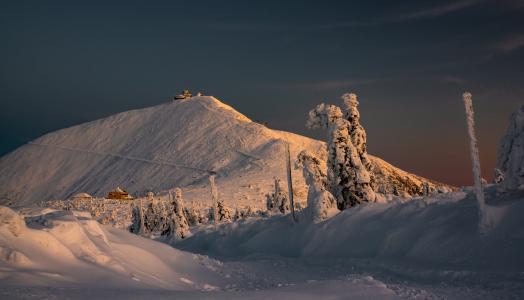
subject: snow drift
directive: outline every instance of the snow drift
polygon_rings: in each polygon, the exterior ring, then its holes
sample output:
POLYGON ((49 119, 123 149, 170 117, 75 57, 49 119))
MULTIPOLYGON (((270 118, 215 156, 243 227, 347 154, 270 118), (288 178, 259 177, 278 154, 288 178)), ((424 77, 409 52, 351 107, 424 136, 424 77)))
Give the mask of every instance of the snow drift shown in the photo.
POLYGON ((356 275, 318 281, 294 276, 287 278, 289 270, 276 272, 272 269, 262 268, 248 264, 227 264, 206 257, 177 250, 167 245, 133 235, 122 230, 101 225, 82 212, 68 212, 45 209, 26 211, 22 214, 0 205, 0 299, 26 299, 30 297, 46 299, 316 299, 323 297, 335 299, 343 295, 352 299, 397 299, 396 294, 383 283, 369 276, 356 275), (256 271, 249 271, 254 266, 256 271))
POLYGON ((69 287, 80 286, 84 287, 155 288, 171 290, 200 290, 213 289, 217 285, 222 285, 227 281, 220 272, 220 263, 208 258, 180 251, 163 244, 128 233, 118 229, 102 226, 85 213, 47 210, 30 212, 25 218, 7 207, 0 206, 0 286, 50 286, 69 287))
POLYGON ((321 223, 308 222, 306 216, 299 216, 300 223, 294 226, 288 217, 275 217, 265 220, 255 220, 223 225, 216 231, 203 231, 175 245, 181 249, 201 253, 223 259, 267 255, 332 259, 336 258, 373 260, 375 263, 388 261, 389 265, 406 263, 411 266, 432 266, 434 273, 443 270, 491 271, 496 272, 501 271, 518 276, 524 267, 524 225, 524 192, 502 196, 496 194, 496 187, 492 186, 487 191, 487 202, 493 209, 493 229, 485 235, 479 235, 477 226, 479 217, 474 193, 456 192, 405 201, 395 201, 388 203, 366 203, 341 212, 337 215, 321 223))
MULTIPOLYGON (((289 143, 292 157, 296 157, 301 150, 308 150, 326 159, 325 143, 290 133, 273 130, 255 122, 213 97, 203 96, 163 104, 152 107, 124 112, 102 119, 52 132, 25 145, 0 159, 0 204, 29 205, 52 199, 66 199, 80 192, 85 192, 98 197, 105 195, 116 186, 122 186, 134 195, 144 195, 147 191, 162 192, 177 187, 183 187, 186 200, 210 201, 207 177, 216 173, 219 196, 230 206, 243 204, 263 206, 264 195, 273 190, 274 177, 285 179, 284 142, 289 143)), ((377 158, 371 157, 377 183, 377 192, 415 195, 422 193, 426 182, 430 191, 448 191, 450 187, 402 171, 377 158), (392 183, 400 188, 396 191, 392 188, 392 183)), ((293 171, 298 201, 306 202, 307 189, 300 169, 293 171)))

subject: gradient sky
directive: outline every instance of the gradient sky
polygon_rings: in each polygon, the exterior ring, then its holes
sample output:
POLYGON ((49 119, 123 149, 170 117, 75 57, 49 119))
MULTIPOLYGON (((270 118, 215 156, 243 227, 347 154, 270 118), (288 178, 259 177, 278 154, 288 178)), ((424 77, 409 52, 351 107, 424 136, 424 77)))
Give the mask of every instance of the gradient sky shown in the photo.
POLYGON ((470 184, 472 180, 464 111, 461 95, 464 90, 472 91, 477 120, 477 131, 484 177, 491 179, 499 141, 506 129, 508 117, 524 100, 524 0, 393 1, 24 1, 1 1, 0 11, 0 156, 45 133, 126 110, 160 104, 182 89, 201 90, 222 100, 254 120, 268 122, 270 127, 324 139, 325 132, 307 130, 304 125, 308 111, 321 102, 338 103, 341 93, 352 91, 359 95, 362 123, 368 132, 368 151, 408 171, 455 185, 470 184))

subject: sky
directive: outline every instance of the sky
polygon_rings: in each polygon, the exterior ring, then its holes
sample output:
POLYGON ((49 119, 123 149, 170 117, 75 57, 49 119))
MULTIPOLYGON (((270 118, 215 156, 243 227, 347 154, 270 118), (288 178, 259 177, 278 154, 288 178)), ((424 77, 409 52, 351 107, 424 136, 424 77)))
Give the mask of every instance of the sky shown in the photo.
POLYGON ((307 112, 322 102, 338 104, 343 93, 354 92, 359 96, 362 123, 367 132, 369 152, 411 172, 458 186, 471 184, 472 178, 462 93, 467 90, 473 94, 483 176, 491 181, 499 142, 507 127, 509 115, 524 103, 524 0, 392 1, 33 1, 1 1, 0 11, 0 155, 4 155, 42 134, 127 110, 161 104, 185 88, 213 95, 254 120, 267 123, 270 127, 326 140, 326 132, 306 129, 307 112))

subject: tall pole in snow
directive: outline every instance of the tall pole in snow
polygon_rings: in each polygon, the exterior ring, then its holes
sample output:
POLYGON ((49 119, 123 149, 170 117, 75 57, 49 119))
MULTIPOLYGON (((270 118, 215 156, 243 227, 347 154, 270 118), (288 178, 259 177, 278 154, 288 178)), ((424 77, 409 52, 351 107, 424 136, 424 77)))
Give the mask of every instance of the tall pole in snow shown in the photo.
POLYGON ((291 159, 289 143, 285 142, 286 148, 286 161, 287 175, 288 189, 290 202, 290 206, 292 217, 294 222, 297 222, 295 214, 294 206, 293 189, 292 183, 291 166, 291 159))
POLYGON ((467 120, 468 132, 470 143, 470 155, 471 155, 475 194, 478 202, 479 210, 479 216, 480 220, 479 225, 481 230, 484 230, 488 226, 486 218, 485 209, 485 202, 482 184, 481 170, 480 166, 479 153, 475 131, 474 125, 475 125, 474 117, 474 113, 472 101, 472 94, 466 91, 463 95, 463 101, 464 101, 467 120))

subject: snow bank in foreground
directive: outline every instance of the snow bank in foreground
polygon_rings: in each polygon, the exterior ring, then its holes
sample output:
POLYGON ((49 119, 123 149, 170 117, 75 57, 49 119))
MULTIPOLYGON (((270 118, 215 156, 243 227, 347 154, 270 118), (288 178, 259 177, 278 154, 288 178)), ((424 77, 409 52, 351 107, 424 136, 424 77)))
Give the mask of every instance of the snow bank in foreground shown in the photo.
POLYGON ((344 280, 314 281, 288 286, 269 289, 232 292, 228 291, 215 291, 211 292, 197 291, 178 291, 122 289, 118 290, 110 289, 81 289, 61 288, 57 289, 51 288, 18 288, 0 289, 0 298, 13 299, 27 299, 27 294, 37 299, 113 299, 142 299, 146 300, 155 299, 179 299, 190 300, 194 299, 233 300, 242 300, 246 299, 257 300, 277 299, 296 300, 341 299, 363 300, 372 299, 400 299, 394 292, 382 283, 369 276, 344 280))
POLYGON ((0 206, 0 286, 38 286, 73 287, 77 286, 103 288, 111 287, 128 288, 158 288, 172 290, 202 290, 213 289, 218 285, 223 285, 225 280, 220 273, 221 264, 214 260, 176 250, 166 245, 134 235, 118 229, 102 226, 85 213, 48 210, 34 212, 24 218, 9 208, 0 206))
POLYGON ((509 271, 521 271, 524 267, 524 205, 524 194, 509 196, 496 196, 493 188, 487 193, 491 217, 494 221, 494 229, 486 235, 479 235, 477 206, 474 196, 459 192, 444 194, 428 198, 421 198, 406 202, 378 203, 369 203, 347 210, 324 222, 316 224, 305 222, 293 225, 288 217, 276 217, 266 220, 251 221, 222 225, 218 232, 210 231, 203 231, 175 245, 180 248, 223 258, 238 257, 260 254, 299 257, 331 257, 377 259, 399 262, 414 262, 418 264, 430 264, 438 268, 443 267, 480 270, 487 269, 509 271))
POLYGON ((237 264, 228 265, 205 257, 180 251, 163 244, 133 235, 118 229, 100 225, 86 213, 57 211, 48 209, 29 212, 24 217, 9 208, 0 206, 0 299, 26 299, 30 297, 41 299, 302 299, 398 299, 396 293, 380 281, 370 276, 356 275, 309 281, 310 275, 302 279, 287 275, 291 270, 284 271, 258 266, 252 270, 249 265, 237 264))

